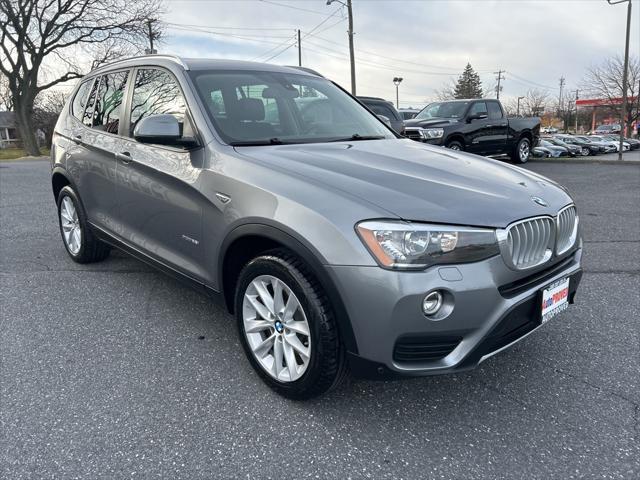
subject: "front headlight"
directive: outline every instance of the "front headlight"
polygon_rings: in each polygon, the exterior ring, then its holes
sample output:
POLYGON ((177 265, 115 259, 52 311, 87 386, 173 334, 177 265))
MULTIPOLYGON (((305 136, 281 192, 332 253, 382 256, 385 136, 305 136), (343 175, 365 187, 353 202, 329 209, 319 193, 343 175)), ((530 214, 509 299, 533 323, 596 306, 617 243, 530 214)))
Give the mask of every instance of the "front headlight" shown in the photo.
POLYGON ((444 134, 444 129, 442 128, 429 128, 425 129, 421 129, 421 135, 426 139, 431 139, 442 138, 444 134))
POLYGON ((394 221, 364 221, 356 225, 356 232, 381 267, 392 269, 422 269, 435 264, 465 263, 477 261, 499 254, 499 249, 494 229, 487 229, 394 221))

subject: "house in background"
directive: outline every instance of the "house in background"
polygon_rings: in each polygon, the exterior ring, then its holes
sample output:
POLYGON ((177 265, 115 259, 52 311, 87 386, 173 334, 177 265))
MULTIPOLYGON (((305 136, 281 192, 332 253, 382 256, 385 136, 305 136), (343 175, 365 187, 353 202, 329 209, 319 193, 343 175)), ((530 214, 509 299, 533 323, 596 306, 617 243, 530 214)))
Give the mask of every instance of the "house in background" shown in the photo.
POLYGON ((15 116, 14 112, 4 111, 0 111, 0 148, 16 147, 20 145, 20 141, 17 126, 15 122, 15 116))
MULTIPOLYGON (((16 148, 23 147, 15 119, 15 113, 10 111, 0 111, 0 149, 11 148, 16 148)), ((39 146, 43 146, 46 140, 45 132, 39 128, 36 131, 36 139, 39 146)))

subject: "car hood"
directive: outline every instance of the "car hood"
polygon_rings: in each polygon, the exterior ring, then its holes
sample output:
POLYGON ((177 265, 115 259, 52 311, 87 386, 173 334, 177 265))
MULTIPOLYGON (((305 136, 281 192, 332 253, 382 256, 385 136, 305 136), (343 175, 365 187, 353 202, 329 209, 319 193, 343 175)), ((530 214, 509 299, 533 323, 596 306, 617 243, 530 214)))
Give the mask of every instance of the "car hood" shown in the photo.
POLYGON ((254 147, 236 147, 237 152, 252 159, 269 164, 271 168, 307 178, 312 182, 326 185, 327 190, 336 189, 355 196, 407 220, 478 226, 503 227, 518 219, 545 214, 554 215, 561 208, 570 203, 571 199, 561 186, 539 175, 495 160, 427 145, 406 139, 381 140, 254 147), (549 206, 543 207, 532 200, 533 196, 542 198, 549 206))
POLYGON ((413 127, 427 128, 432 127, 439 127, 448 125, 460 122, 456 119, 439 118, 421 119, 417 119, 412 119, 404 121, 406 127, 410 128, 413 127))

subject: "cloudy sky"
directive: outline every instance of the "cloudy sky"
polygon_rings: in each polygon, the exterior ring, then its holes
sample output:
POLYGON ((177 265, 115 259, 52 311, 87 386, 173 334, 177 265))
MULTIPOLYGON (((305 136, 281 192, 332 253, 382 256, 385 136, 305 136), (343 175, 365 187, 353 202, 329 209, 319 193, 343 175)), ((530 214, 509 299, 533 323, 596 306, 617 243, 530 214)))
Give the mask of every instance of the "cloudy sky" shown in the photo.
MULTIPOLYGON (((468 61, 479 72, 486 88, 495 86, 495 70, 504 69, 503 94, 505 98, 522 95, 530 88, 548 89, 550 94, 557 97, 559 77, 566 77, 566 88, 571 91, 578 86, 587 67, 609 56, 623 53, 626 4, 611 6, 604 0, 353 0, 358 94, 395 98, 394 76, 402 76, 401 106, 419 105, 435 96, 435 92, 458 75, 468 61)), ((302 64, 315 69, 346 87, 350 85, 348 54, 346 9, 336 2, 328 6, 324 0, 165 0, 167 11, 160 19, 166 23, 166 35, 160 51, 195 57, 229 58, 265 61, 288 65, 298 64, 295 29, 302 30, 302 64)), ((631 54, 640 55, 640 2, 635 1, 632 21, 631 54)))

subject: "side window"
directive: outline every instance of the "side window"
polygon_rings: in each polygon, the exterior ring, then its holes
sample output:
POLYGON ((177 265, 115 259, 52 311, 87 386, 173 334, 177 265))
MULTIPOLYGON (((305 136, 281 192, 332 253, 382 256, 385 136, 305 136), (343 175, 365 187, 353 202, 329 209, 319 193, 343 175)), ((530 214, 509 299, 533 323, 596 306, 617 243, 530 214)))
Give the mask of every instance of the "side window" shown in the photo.
POLYGON ((481 114, 488 115, 486 103, 484 102, 477 102, 473 104, 469 113, 471 115, 481 114))
POLYGON ((488 109, 488 117, 491 119, 499 119, 503 118, 503 114, 502 110, 500 106, 497 102, 489 102, 487 103, 488 109))
POLYGON ((75 117, 79 120, 82 120, 87 102, 89 91, 93 83, 93 79, 82 83, 78 89, 74 97, 71 108, 72 114, 75 117))
POLYGON ((130 128, 129 134, 132 138, 136 125, 144 118, 159 114, 171 114, 178 120, 183 135, 186 109, 185 100, 175 78, 169 73, 163 70, 150 68, 137 70, 131 107, 130 128))
POLYGON ((82 117, 82 121, 86 127, 92 127, 93 113, 94 109, 94 105, 97 93, 98 88, 101 80, 98 76, 93 83, 89 97, 87 101, 83 116, 82 117))
POLYGON ((396 120, 396 116, 392 110, 387 105, 381 104, 368 104, 369 108, 376 114, 386 116, 390 120, 396 120))
POLYGON ((118 72, 114 73, 109 73, 102 76, 96 99, 92 124, 92 128, 114 134, 118 134, 119 122, 121 117, 127 76, 127 72, 118 72))

